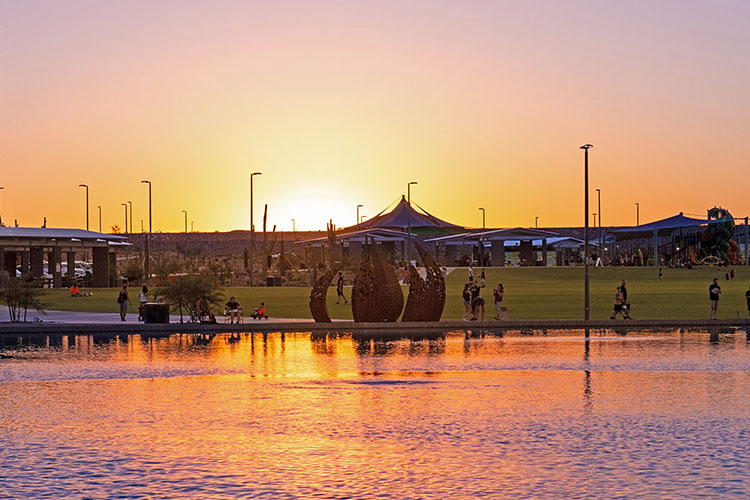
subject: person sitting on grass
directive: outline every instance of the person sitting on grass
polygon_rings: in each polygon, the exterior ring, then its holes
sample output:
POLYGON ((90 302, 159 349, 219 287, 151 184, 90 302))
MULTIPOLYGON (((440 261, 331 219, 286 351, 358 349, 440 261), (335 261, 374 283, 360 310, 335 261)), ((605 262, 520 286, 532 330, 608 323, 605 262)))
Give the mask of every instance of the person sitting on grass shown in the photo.
POLYGON ((240 307, 239 303, 234 299, 236 298, 232 296, 225 306, 225 314, 229 315, 230 324, 235 322, 239 324, 240 320, 240 307))
POLYGON ((254 309, 254 313, 250 316, 254 319, 268 319, 264 302, 260 302, 260 307, 254 309))
POLYGON ((74 283, 70 288, 70 296, 73 297, 80 297, 81 295, 80 290, 77 284, 74 283))

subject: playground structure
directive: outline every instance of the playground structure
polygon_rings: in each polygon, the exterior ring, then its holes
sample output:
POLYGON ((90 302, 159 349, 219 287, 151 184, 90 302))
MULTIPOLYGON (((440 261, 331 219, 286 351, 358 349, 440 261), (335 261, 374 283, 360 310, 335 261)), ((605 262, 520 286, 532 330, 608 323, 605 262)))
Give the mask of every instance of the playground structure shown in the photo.
POLYGON ((708 219, 718 221, 709 225, 703 235, 702 241, 709 243, 713 242, 719 253, 721 258, 727 260, 733 264, 744 264, 744 260, 741 255, 738 243, 732 239, 736 229, 734 219, 729 211, 723 208, 715 207, 707 211, 708 219))

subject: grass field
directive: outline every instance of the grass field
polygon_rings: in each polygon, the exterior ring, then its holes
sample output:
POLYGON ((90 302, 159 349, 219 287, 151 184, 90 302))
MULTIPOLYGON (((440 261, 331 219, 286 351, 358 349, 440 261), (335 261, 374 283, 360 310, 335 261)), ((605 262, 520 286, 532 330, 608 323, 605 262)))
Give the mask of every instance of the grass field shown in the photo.
MULTIPOLYGON (((748 312, 744 295, 750 285, 750 268, 737 266, 735 281, 725 281, 725 268, 664 269, 663 280, 657 280, 657 271, 653 268, 594 268, 590 269, 591 283, 591 319, 605 319, 611 314, 615 287, 626 278, 633 317, 640 319, 681 319, 708 318, 708 286, 714 276, 719 277, 723 293, 719 308, 719 318, 748 317, 748 312)), ((487 302, 485 320, 494 317, 491 289, 500 281, 505 287, 505 303, 512 319, 583 319, 583 268, 489 268, 486 273, 487 285, 482 294, 487 302)), ((258 288, 225 288, 224 293, 227 300, 232 294, 243 306, 246 315, 262 300, 266 302, 269 314, 275 317, 310 318, 308 304, 310 287, 298 287, 258 288)), ((51 290, 47 296, 49 309, 79 311, 117 313, 117 289, 88 289, 94 293, 92 297, 70 298, 67 290, 51 290)), ((457 269, 447 277, 447 299, 443 319, 459 319, 464 312, 460 294, 467 275, 466 269, 457 269)), ((351 319, 350 305, 335 305, 335 289, 331 288, 328 295, 329 310, 333 318, 351 319)), ((345 294, 349 297, 352 288, 347 288, 345 294)), ((137 289, 133 289, 133 297, 137 299, 137 289)))

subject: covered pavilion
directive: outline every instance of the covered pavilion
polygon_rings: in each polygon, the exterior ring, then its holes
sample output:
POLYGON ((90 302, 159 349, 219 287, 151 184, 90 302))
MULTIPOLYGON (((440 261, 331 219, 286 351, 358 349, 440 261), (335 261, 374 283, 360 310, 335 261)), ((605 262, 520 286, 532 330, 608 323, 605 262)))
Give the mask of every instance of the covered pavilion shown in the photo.
POLYGON ((460 247, 478 247, 479 253, 483 255, 485 248, 489 243, 491 254, 491 266, 505 266, 505 247, 511 245, 507 242, 517 242, 520 255, 520 260, 528 265, 536 265, 536 260, 534 256, 534 240, 540 241, 538 246, 542 253, 542 265, 547 266, 547 251, 550 238, 559 237, 557 233, 537 229, 521 227, 474 232, 469 232, 427 239, 424 244, 431 243, 435 245, 439 263, 446 265, 452 265, 457 259, 457 252, 460 247))
POLYGON ((385 229, 406 232, 410 225, 412 234, 421 235, 438 235, 453 234, 465 231, 464 227, 440 219, 431 214, 415 203, 411 207, 403 194, 392 210, 388 211, 388 207, 373 217, 358 224, 343 229, 344 232, 372 229, 385 229))
POLYGON ((44 257, 46 252, 49 273, 52 277, 51 285, 56 288, 62 287, 62 253, 66 252, 68 273, 74 277, 76 255, 91 252, 93 260, 92 283, 93 287, 107 287, 115 285, 110 280, 110 270, 116 268, 116 249, 129 244, 124 236, 96 232, 78 229, 56 228, 0 227, 0 262, 4 270, 14 277, 20 261, 21 274, 28 274, 36 278, 42 278, 44 274, 44 257))
MULTIPOLYGON (((396 246, 400 246, 401 254, 403 256, 408 232, 379 228, 372 228, 346 232, 338 232, 334 235, 338 254, 333 259, 339 261, 359 256, 363 243, 374 243, 381 244, 388 253, 394 253, 396 246)), ((327 236, 296 242, 296 244, 304 246, 306 263, 312 257, 313 261, 320 261, 324 260, 326 249, 330 247, 330 242, 327 236)), ((412 238, 416 239, 416 234, 412 233, 412 238)))

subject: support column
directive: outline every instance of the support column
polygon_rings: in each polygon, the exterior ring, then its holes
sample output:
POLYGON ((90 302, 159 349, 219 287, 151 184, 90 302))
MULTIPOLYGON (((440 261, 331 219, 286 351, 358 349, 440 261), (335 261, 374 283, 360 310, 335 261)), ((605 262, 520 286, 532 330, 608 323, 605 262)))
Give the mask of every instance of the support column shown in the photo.
POLYGON ((31 275, 35 278, 43 278, 43 265, 44 255, 43 248, 39 247, 32 247, 29 252, 30 256, 30 263, 31 275))
POLYGON ((29 251, 22 251, 21 254, 21 274, 22 276, 27 275, 30 273, 30 255, 29 251))
POLYGON ((62 287, 62 275, 61 270, 62 252, 59 247, 53 247, 48 253, 48 271, 52 276, 52 287, 56 289, 62 287))
POLYGON ((93 247, 93 286, 103 288, 108 287, 109 283, 109 252, 107 247, 93 247))
POLYGON ((67 259, 68 263, 67 268, 68 279, 70 280, 71 284, 75 279, 75 252, 71 251, 67 251, 67 259))
POLYGON ((535 265, 534 259, 533 244, 532 240, 521 240, 519 247, 519 256, 520 260, 526 261, 527 265, 535 265))
POLYGON ((750 239, 749 237, 750 229, 748 224, 750 217, 745 217, 745 253, 744 257, 746 266, 750 266, 750 251, 749 253, 750 245, 750 239))
POLYGON ((653 242, 654 247, 653 251, 654 255, 654 266, 658 268, 659 266, 659 241, 658 230, 654 229, 653 233, 654 243, 653 242))
POLYGON ((505 267, 505 262, 504 241, 500 240, 493 240, 491 244, 492 264, 493 267, 505 267))
POLYGON ((456 266, 457 246, 453 245, 449 245, 445 244, 444 247, 444 260, 446 267, 451 267, 456 266))
POLYGON ((109 252, 109 268, 110 272, 108 276, 109 287, 119 287, 119 283, 117 283, 117 279, 119 278, 119 274, 117 272, 117 257, 115 252, 109 252))
POLYGON ((547 244, 547 240, 546 238, 542 240, 542 258, 543 264, 542 264, 545 268, 548 264, 548 259, 547 244))
POLYGON ((3 269, 8 273, 10 277, 16 277, 17 256, 17 252, 13 251, 5 251, 3 261, 3 269))

